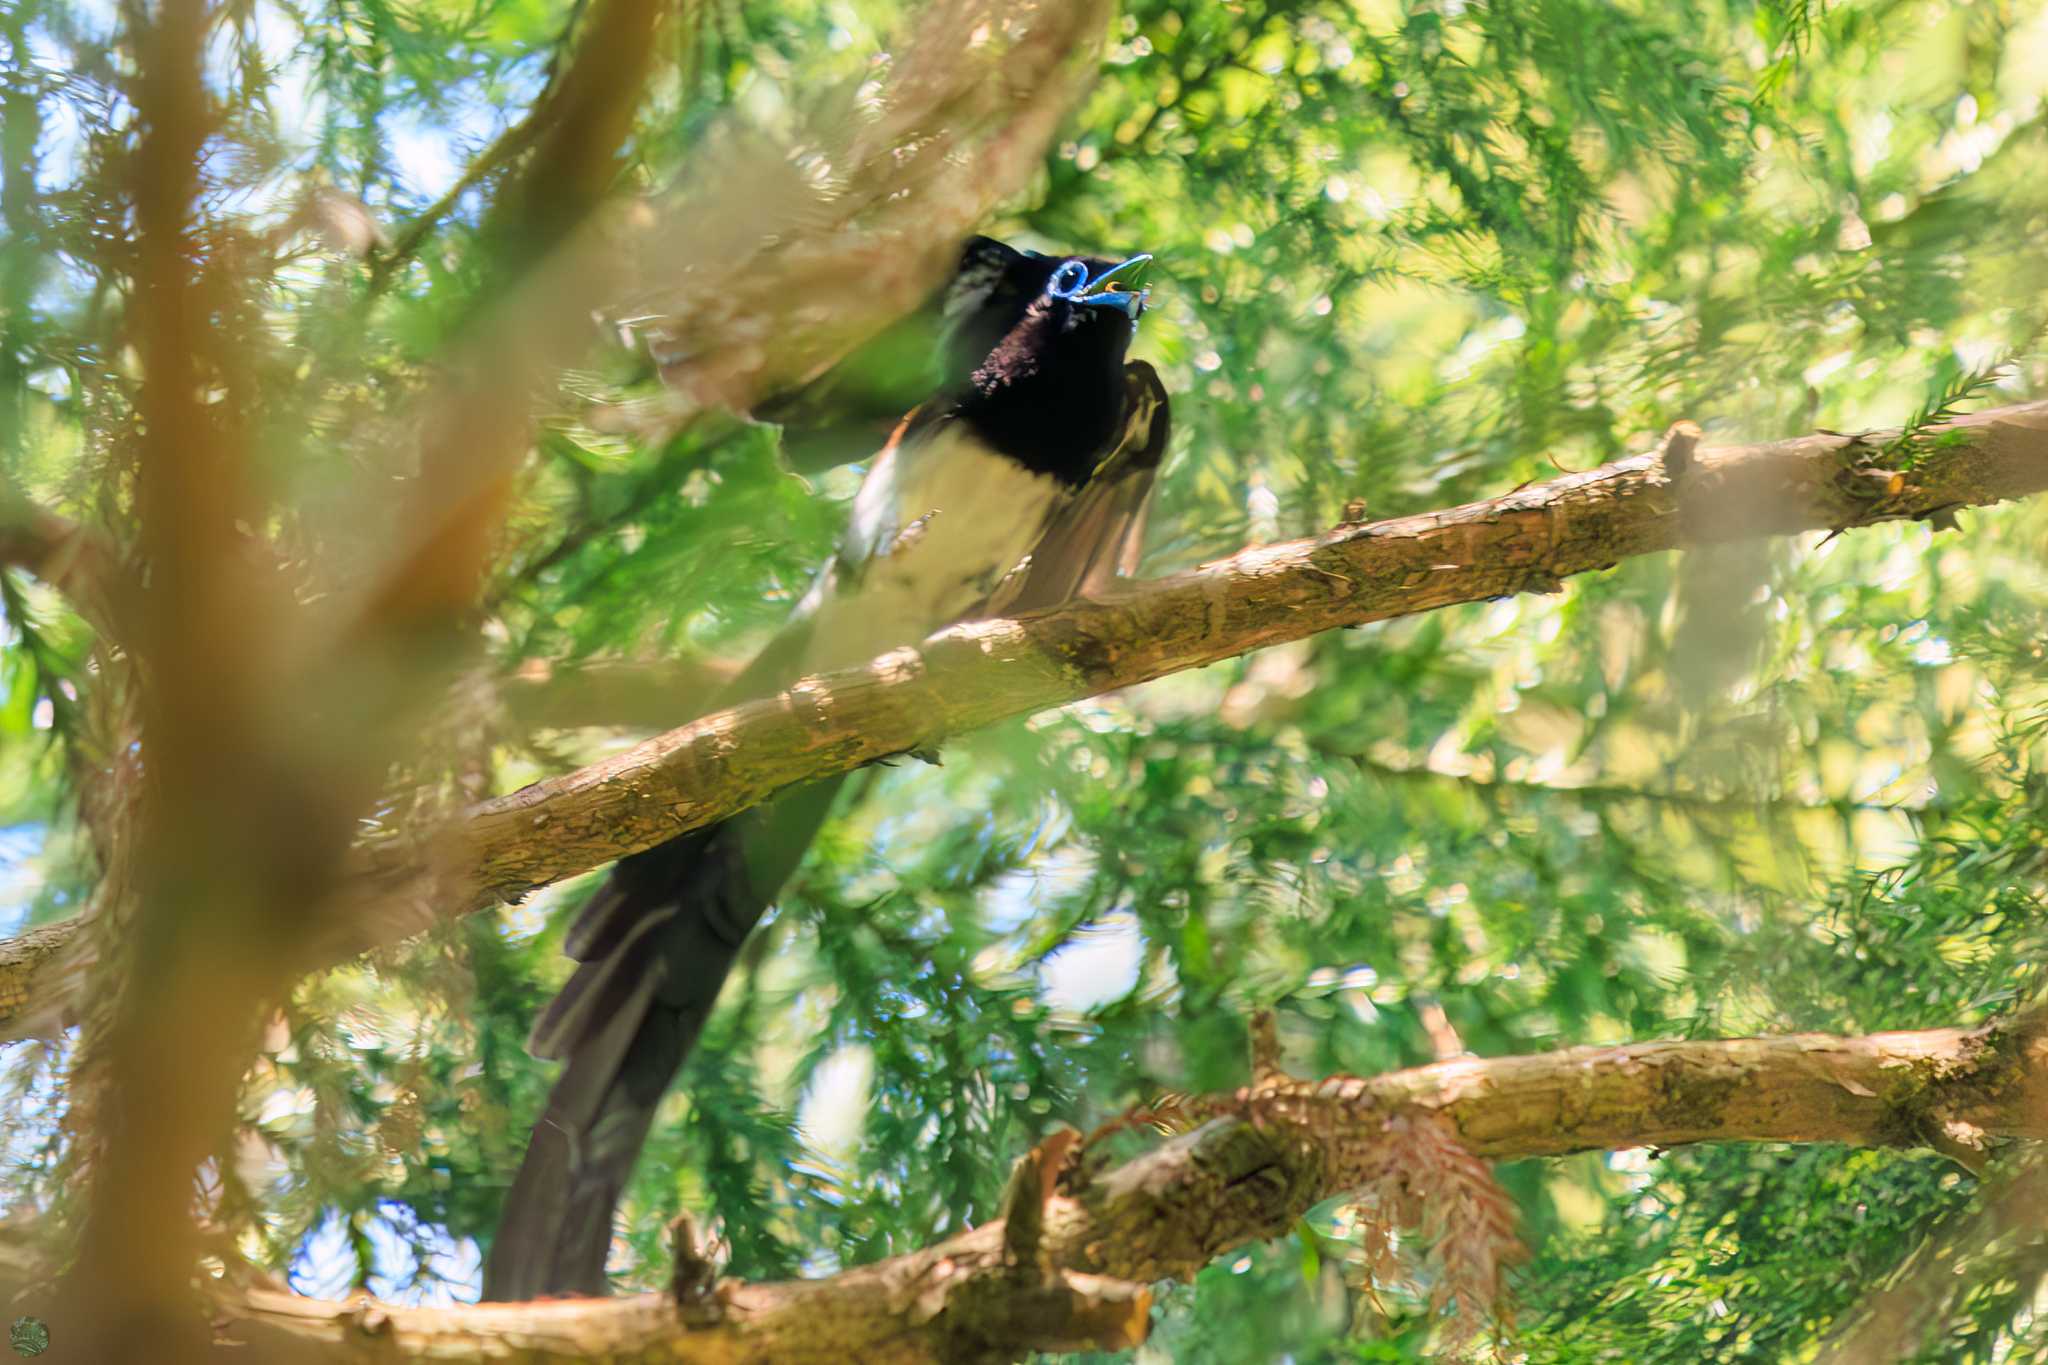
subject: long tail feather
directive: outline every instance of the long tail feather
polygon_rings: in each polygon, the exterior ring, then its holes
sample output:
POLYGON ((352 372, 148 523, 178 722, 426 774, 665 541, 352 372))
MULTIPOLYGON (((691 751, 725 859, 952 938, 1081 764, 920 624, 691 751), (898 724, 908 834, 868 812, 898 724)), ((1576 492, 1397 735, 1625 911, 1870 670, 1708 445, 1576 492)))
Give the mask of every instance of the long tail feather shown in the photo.
POLYGON ((664 1094, 695 1044, 746 937, 802 857, 841 784, 835 779, 798 789, 770 804, 623 860, 583 913, 569 940, 580 967, 534 1028, 533 1051, 566 1061, 512 1184, 485 1269, 484 1299, 515 1302, 554 1294, 604 1294, 615 1210, 664 1094))

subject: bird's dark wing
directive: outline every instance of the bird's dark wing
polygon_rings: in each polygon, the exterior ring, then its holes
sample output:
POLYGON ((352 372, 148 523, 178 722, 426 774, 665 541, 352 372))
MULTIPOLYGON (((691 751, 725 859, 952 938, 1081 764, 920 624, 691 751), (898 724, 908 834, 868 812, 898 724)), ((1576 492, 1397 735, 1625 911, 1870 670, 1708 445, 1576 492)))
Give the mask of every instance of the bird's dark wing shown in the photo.
POLYGON ((1170 410, 1167 392, 1151 364, 1136 360, 1124 368, 1128 399, 1123 437, 1071 501, 1055 515, 1026 562, 1004 580, 970 617, 999 616, 1051 607, 1076 596, 1094 596, 1114 578, 1136 573, 1150 493, 1170 438, 1170 410))

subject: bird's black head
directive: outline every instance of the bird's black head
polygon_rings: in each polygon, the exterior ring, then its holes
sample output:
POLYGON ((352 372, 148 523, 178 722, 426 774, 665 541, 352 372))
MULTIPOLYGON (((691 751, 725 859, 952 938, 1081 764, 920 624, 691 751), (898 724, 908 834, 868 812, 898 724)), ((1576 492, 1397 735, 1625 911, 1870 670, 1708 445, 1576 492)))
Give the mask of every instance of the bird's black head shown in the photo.
POLYGON ((948 373, 961 381, 955 395, 957 410, 992 446, 1034 468, 1076 485, 1084 482, 1121 436, 1127 398, 1123 372, 1126 353, 1148 293, 1129 289, 1130 276, 1150 258, 1142 255, 1118 262, 1090 257, 1053 257, 1018 251, 992 239, 976 237, 967 244, 960 269, 944 298, 948 373))

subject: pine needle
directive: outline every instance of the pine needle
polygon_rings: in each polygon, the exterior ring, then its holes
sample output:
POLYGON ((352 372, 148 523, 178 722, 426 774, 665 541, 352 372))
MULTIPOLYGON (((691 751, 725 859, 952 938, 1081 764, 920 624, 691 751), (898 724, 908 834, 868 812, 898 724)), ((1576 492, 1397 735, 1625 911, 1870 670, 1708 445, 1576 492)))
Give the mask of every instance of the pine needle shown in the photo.
POLYGON ((2023 340, 2005 350, 1980 367, 1964 371, 1952 363, 1943 367, 1940 380, 1917 412, 1885 447, 1885 454, 1897 469, 1908 470, 1943 444, 1942 434, 1932 431, 1957 417, 1963 407, 1997 385, 2020 359, 2033 350, 2047 324, 2035 326, 2023 340))

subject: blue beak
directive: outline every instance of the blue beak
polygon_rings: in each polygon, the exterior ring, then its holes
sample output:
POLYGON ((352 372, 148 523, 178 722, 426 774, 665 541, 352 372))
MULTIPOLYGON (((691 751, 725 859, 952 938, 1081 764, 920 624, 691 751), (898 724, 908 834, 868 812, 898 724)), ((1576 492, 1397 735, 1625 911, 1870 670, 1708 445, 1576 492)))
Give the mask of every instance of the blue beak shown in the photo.
POLYGON ((1078 280, 1068 288, 1062 289, 1057 278, 1050 291, 1078 305, 1114 308, 1123 312, 1134 321, 1140 316, 1149 297, 1149 288, 1134 291, 1118 288, 1105 288, 1115 276, 1150 262, 1151 253, 1141 253, 1104 269, 1092 278, 1078 280))

